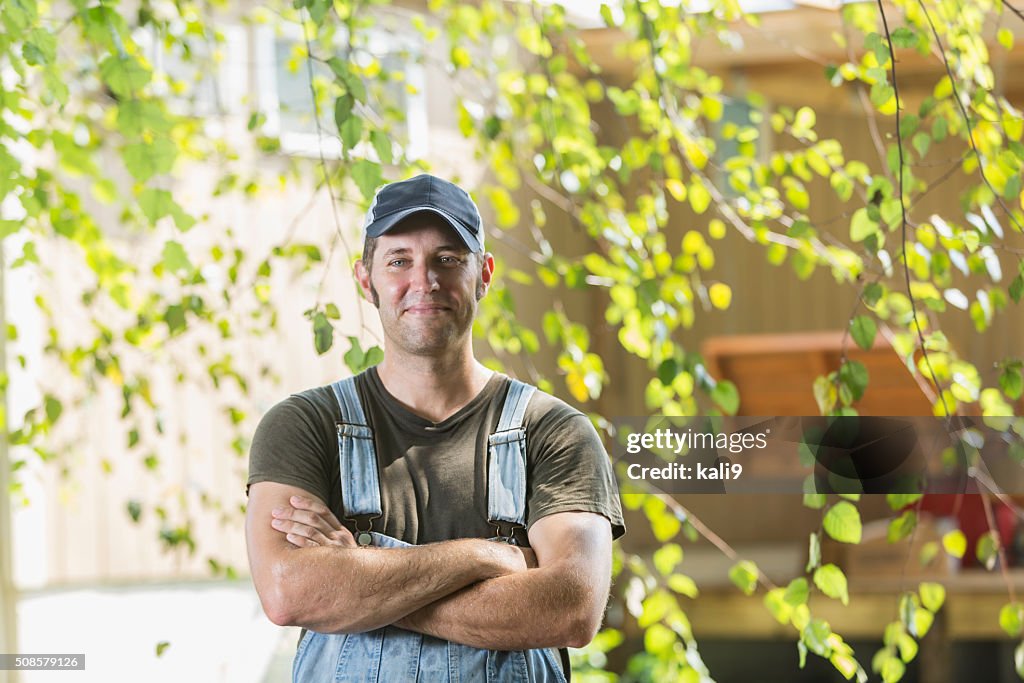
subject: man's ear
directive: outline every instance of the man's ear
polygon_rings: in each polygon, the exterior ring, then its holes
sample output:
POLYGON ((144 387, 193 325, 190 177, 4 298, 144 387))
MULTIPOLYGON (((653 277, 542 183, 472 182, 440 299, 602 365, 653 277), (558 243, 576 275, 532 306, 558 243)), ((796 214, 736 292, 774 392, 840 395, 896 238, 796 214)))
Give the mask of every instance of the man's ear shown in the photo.
POLYGON ((482 254, 481 275, 477 295, 478 300, 482 299, 486 293, 493 279, 495 264, 493 256, 490 252, 482 254))
POLYGON ((354 268, 354 274, 365 298, 376 306, 377 304, 373 295, 373 290, 370 278, 370 273, 361 259, 356 261, 354 268))

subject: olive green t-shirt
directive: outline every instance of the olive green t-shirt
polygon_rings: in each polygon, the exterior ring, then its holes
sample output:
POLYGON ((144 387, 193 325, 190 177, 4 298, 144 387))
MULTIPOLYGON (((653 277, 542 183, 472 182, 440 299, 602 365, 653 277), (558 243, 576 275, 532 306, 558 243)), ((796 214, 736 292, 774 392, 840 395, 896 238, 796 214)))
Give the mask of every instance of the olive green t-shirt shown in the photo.
MULTIPOLYGON (((495 535, 495 528, 487 523, 487 438, 495 430, 511 379, 496 372, 479 394, 448 419, 436 424, 409 411, 387 392, 374 367, 356 376, 356 386, 368 423, 373 430, 382 492, 382 517, 373 521, 373 530, 415 545, 459 538, 487 538, 495 535)), ((526 409, 524 424, 527 436, 527 528, 545 516, 559 512, 582 511, 600 514, 610 521, 614 539, 625 532, 612 466, 596 431, 585 415, 549 394, 537 390, 526 409)), ((340 410, 330 385, 292 395, 273 407, 261 420, 251 446, 248 485, 267 480, 299 487, 321 498, 346 526, 352 527, 344 518, 340 485, 336 423, 341 420, 340 410)))

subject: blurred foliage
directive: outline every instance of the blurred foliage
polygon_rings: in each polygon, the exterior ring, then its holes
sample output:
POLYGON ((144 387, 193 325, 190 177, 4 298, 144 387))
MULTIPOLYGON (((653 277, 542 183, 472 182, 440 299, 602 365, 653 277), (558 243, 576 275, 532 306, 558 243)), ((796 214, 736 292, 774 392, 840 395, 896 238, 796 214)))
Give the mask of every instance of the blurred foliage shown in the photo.
MULTIPOLYGON (((418 94, 403 65, 428 65, 446 75, 457 95, 448 112, 490 173, 473 194, 497 224, 499 246, 524 233, 532 270, 515 269, 485 297, 475 330, 495 351, 494 366, 519 358, 540 386, 585 404, 626 379, 613 373, 562 301, 576 289, 601 288, 604 318, 624 351, 644 362, 646 411, 666 415, 736 413, 741 399, 732 383, 711 376, 699 354, 681 341, 702 316, 730 309, 734 288, 711 275, 728 231, 763 247, 767 259, 805 281, 820 268, 859 296, 847 328, 855 345, 869 349, 883 330, 910 372, 920 377, 939 417, 968 412, 1011 417, 1024 388, 1021 358, 1004 358, 994 374, 959 356, 941 331, 942 315, 967 315, 980 334, 1018 304, 1024 290, 1021 112, 1001 94, 992 52, 1013 50, 1013 33, 1000 24, 992 45, 987 22, 1022 16, 1005 2, 930 0, 848 4, 840 8, 847 61, 826 66, 819 86, 861 95, 878 130, 878 149, 850 149, 818 134, 814 108, 778 106, 754 92, 727 92, 722 78, 697 65, 693 47, 699 37, 737 46, 737 22, 759 26, 734 0, 712 0, 703 12, 641 0, 599 7, 629 78, 606 78, 572 19, 559 3, 430 0, 420 13, 372 0, 297 0, 239 12, 226 2, 140 1, 130 9, 115 2, 14 0, 2 3, 0 110, 0 235, 19 250, 8 268, 31 267, 50 277, 42 249, 72 250, 88 275, 76 290, 36 296, 35 304, 47 322, 45 351, 65 375, 44 387, 39 405, 5 426, 20 468, 30 456, 66 467, 72 443, 55 445, 50 436, 65 414, 87 410, 90 395, 113 386, 123 397, 124 449, 156 473, 163 467, 154 444, 164 432, 152 369, 171 366, 179 384, 218 389, 234 456, 245 456, 251 421, 243 399, 256 379, 275 375, 271 363, 251 369, 238 361, 247 340, 276 331, 275 271, 324 272, 331 263, 318 246, 288 239, 265 254, 247 249, 247 237, 209 215, 195 215, 174 189, 173 178, 197 168, 216 170, 209 197, 257 202, 263 188, 308 182, 339 204, 365 210, 378 185, 428 167, 404 131, 403 96, 418 94), (266 112, 252 101, 244 136, 232 132, 216 86, 212 103, 196 98, 228 47, 221 27, 233 22, 297 36, 286 68, 306 75, 319 149, 314 160, 287 157, 266 112), (899 56, 913 52, 936 65, 931 93, 913 104, 900 93, 899 56), (821 179, 848 209, 838 220, 818 225, 809 217, 818 199, 807 188, 821 179), (553 249, 548 226, 567 223, 590 237, 588 252, 572 257, 553 249), (527 328, 516 316, 517 295, 552 300, 538 331, 527 328), (916 209, 926 194, 956 188, 959 212, 927 215, 916 209), (409 39, 397 53, 381 54, 374 37, 400 22, 409 39), (685 205, 699 220, 670 241, 669 215, 685 205), (552 378, 537 372, 530 357, 553 351, 558 373, 552 378), (178 80, 160 65, 173 59, 190 66, 191 79, 178 80), (935 164, 949 167, 940 180, 927 182, 918 173, 935 164), (595 124, 599 107, 619 127, 609 132, 595 124), (148 256, 132 247, 141 239, 161 245, 148 256), (274 159, 276 172, 261 172, 253 158, 274 159)), ((626 506, 643 512, 662 547, 649 558, 618 553, 615 566, 631 624, 616 624, 575 655, 580 680, 710 680, 684 607, 700 589, 683 571, 682 539, 711 534, 673 499, 646 493, 625 496, 626 506), (621 676, 603 670, 633 624, 642 632, 643 652, 632 656, 621 676)), ((811 610, 812 594, 847 604, 855 599, 839 566, 821 561, 822 539, 859 544, 863 530, 856 495, 833 500, 810 491, 804 504, 822 511, 822 527, 810 535, 806 574, 777 587, 750 561, 736 556, 728 578, 746 595, 758 595, 774 618, 792 628, 802 666, 808 652, 828 660, 847 679, 866 680, 868 668, 887 681, 899 681, 946 595, 941 585, 926 583, 902 595, 880 650, 868 661, 811 610)), ((317 353, 335 352, 341 338, 345 364, 354 372, 380 361, 380 348, 362 348, 358 315, 324 299, 322 283, 313 300, 302 303, 317 353)), ((162 544, 196 553, 192 519, 196 514, 240 515, 203 490, 198 511, 185 500, 149 511, 136 499, 125 504, 131 520, 156 515, 162 544)), ((844 354, 842 367, 819 378, 812 387, 822 414, 848 415, 871 386, 867 369, 844 354)), ((896 543, 913 535, 918 499, 895 498, 888 537, 896 543)), ((1021 603, 1009 602, 999 620, 1010 637, 1021 638, 1021 603)), ((991 569, 1002 550, 991 533, 973 551, 991 569)), ((962 532, 949 532, 941 545, 954 558, 968 551, 962 532)), ((235 570, 210 556, 211 572, 232 576, 235 570)), ((1007 434, 1024 432, 1017 418, 1003 425, 1007 434)), ((330 250, 344 242, 339 223, 330 250)), ((1024 672, 1024 644, 1015 661, 1024 672)))

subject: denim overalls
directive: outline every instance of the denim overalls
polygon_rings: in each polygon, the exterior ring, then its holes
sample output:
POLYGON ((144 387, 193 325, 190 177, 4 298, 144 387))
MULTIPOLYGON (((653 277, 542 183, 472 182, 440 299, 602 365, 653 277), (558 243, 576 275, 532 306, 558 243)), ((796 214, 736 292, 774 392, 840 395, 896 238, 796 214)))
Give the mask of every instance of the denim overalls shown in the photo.
MULTIPOLYGON (((550 649, 518 651, 484 650, 389 626, 358 634, 325 634, 307 631, 298 648, 293 667, 293 683, 411 683, 415 682, 488 683, 564 683, 565 678, 550 649)), ((404 547, 412 544, 371 530, 371 520, 382 515, 380 483, 372 429, 368 426, 352 377, 331 385, 341 409, 342 421, 337 424, 343 516, 355 522, 357 543, 382 547, 404 547)), ((512 539, 512 530, 525 526, 526 476, 526 433, 522 425, 527 405, 536 388, 512 379, 495 432, 488 437, 488 521, 497 528, 501 540, 512 539)))

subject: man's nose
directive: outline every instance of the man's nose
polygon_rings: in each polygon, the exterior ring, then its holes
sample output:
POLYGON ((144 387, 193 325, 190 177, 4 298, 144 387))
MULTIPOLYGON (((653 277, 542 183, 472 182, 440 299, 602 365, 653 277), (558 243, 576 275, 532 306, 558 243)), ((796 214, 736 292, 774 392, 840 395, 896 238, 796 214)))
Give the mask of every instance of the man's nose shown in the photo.
POLYGON ((438 274, 434 268, 429 264, 420 264, 413 268, 413 285, 416 289, 429 292, 439 289, 439 279, 438 274))

